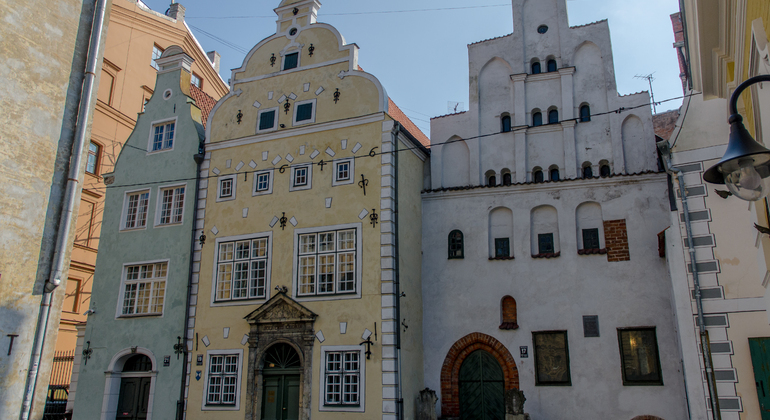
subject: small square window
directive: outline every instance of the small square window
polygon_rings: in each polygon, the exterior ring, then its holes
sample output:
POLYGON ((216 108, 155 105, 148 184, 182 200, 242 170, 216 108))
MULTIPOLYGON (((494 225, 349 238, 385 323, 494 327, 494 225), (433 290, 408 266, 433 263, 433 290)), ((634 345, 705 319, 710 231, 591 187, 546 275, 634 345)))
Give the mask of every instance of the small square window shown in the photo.
POLYGON ((98 166, 100 154, 100 146, 94 142, 90 142, 89 145, 88 155, 86 168, 86 172, 94 175, 98 175, 98 166))
POLYGON ((337 163, 336 174, 336 178, 338 181, 343 180, 349 180, 350 178, 350 163, 348 162, 339 162, 341 163, 337 163))
POLYGON ((193 73, 191 75, 191 85, 193 85, 200 89, 201 89, 202 85, 202 80, 197 74, 193 73))
POLYGON ((146 225, 150 193, 149 189, 144 191, 127 193, 125 197, 124 208, 124 214, 123 229, 131 229, 144 228, 146 225))
POLYGON ((288 70, 293 69, 298 67, 299 55, 298 51, 294 53, 288 54, 284 56, 284 63, 283 70, 288 70))
POLYGON ((307 103, 303 104, 297 106, 297 119, 296 117, 297 122, 309 120, 312 118, 313 103, 307 103))
POLYGON ((464 240, 463 233, 459 230, 454 230, 450 232, 448 239, 448 259, 460 259, 464 258, 464 240))
POLYGON ((175 134, 175 121, 168 121, 152 125, 152 128, 150 142, 150 152, 155 152, 169 150, 173 149, 175 134))
POLYGON ((267 191, 269 187, 270 175, 269 173, 262 173, 257 175, 257 184, 256 191, 267 191))
POLYGON ((554 253, 554 237, 553 233, 547 233, 545 234, 538 234, 538 250, 539 254, 554 253))
POLYGON ((334 170, 332 186, 351 184, 354 182, 354 159, 347 159, 343 160, 335 161, 333 165, 334 170))
POLYGON ((278 114, 277 109, 273 108, 274 109, 264 110, 259 113, 259 118, 257 132, 264 131, 275 129, 277 126, 277 118, 278 114))
POLYGON ((500 258, 506 258, 510 256, 510 242, 509 238, 495 238, 495 257, 500 258))
POLYGON ((152 55, 151 60, 151 65, 155 70, 159 70, 159 66, 157 65, 156 60, 159 59, 164 51, 163 49, 156 45, 153 45, 152 55))
POLYGON ((568 346, 567 331, 553 331, 551 332, 533 332, 533 340, 535 355, 536 381, 536 385, 571 385, 571 381, 568 346))
POLYGON ((294 186, 303 186, 307 185, 307 170, 306 166, 301 168, 297 168, 294 173, 294 186))
POLYGON ((219 178, 218 183, 217 197, 217 201, 223 201, 235 199, 236 193, 236 180, 235 176, 232 175, 228 176, 219 178))
POLYGON ((159 191, 158 204, 158 208, 156 212, 156 225, 180 224, 183 220, 185 190, 185 186, 178 186, 180 187, 161 188, 159 191))
POLYGON ((290 191, 309 189, 311 188, 312 174, 312 165, 304 165, 292 168, 290 191))
POLYGON ((623 381, 624 385, 663 385, 655 328, 637 328, 635 329, 619 329, 618 334, 619 344, 622 361, 623 381))
POLYGON ((583 229, 582 232, 583 245, 583 249, 600 249, 599 232, 597 227, 592 229, 583 229))

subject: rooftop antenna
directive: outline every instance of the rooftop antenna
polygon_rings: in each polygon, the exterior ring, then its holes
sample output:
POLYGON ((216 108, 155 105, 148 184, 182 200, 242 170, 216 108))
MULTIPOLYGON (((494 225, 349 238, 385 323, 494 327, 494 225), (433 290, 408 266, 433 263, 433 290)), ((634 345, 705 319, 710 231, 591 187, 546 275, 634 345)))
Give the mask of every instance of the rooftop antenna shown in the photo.
POLYGON ((463 112, 463 103, 461 102, 448 101, 447 104, 447 112, 450 114, 458 113, 459 112, 463 112))
POLYGON ((637 75, 633 77, 635 78, 647 80, 650 88, 650 92, 652 101, 653 111, 654 114, 657 114, 656 107, 656 103, 654 99, 654 95, 653 90, 652 83, 655 79, 653 76, 654 72, 646 75, 637 75))

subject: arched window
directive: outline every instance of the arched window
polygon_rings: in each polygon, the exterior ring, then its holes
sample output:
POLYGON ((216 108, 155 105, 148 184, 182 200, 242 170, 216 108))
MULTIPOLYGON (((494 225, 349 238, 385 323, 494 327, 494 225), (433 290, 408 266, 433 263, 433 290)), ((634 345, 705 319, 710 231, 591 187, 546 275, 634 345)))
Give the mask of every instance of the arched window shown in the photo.
POLYGON ((586 164, 585 164, 583 168, 583 178, 592 178, 593 176, 593 172, 590 163, 586 164))
POLYGON ((550 169, 550 180, 553 181, 559 181, 560 179, 559 172, 558 168, 554 168, 550 169))
POLYGON ((542 114, 539 112, 534 112, 532 115, 532 126, 541 126, 542 124, 542 114))
POLYGON ((542 170, 538 169, 537 168, 534 172, 533 170, 533 179, 535 183, 542 183, 544 180, 544 175, 542 170))
POLYGON ((142 354, 138 354, 131 357, 125 362, 122 372, 145 372, 152 371, 152 362, 148 356, 142 354))
POLYGON ((501 323, 498 329, 508 330, 512 330, 520 328, 517 323, 517 307, 515 299, 510 296, 505 296, 501 301, 501 323))
POLYGON ((448 239, 448 259, 460 259, 464 258, 464 244, 463 233, 459 230, 454 230, 450 232, 448 239))
POLYGON ((501 119, 501 131, 504 132, 510 132, 511 130, 511 117, 508 115, 504 115, 501 119))
POLYGON ((559 119, 558 110, 553 109, 555 110, 550 110, 548 114, 548 123, 551 124, 555 124, 559 122, 559 119))
POLYGON ((487 185, 491 187, 496 186, 496 176, 494 175, 490 175, 487 179, 487 185))
POLYGON ((553 72, 557 71, 557 64, 555 60, 553 59, 551 59, 547 61, 547 71, 549 72, 553 72))
POLYGON ((600 176, 602 177, 606 177, 610 176, 610 166, 605 164, 600 167, 600 176))
POLYGON ((534 74, 540 74, 541 72, 541 66, 539 62, 533 62, 531 66, 531 73, 534 74))
POLYGON ((590 105, 582 105, 580 108, 580 122, 589 122, 591 119, 590 105))
POLYGON ((509 172, 503 174, 503 185, 508 186, 509 186, 512 184, 512 180, 511 173, 509 172))

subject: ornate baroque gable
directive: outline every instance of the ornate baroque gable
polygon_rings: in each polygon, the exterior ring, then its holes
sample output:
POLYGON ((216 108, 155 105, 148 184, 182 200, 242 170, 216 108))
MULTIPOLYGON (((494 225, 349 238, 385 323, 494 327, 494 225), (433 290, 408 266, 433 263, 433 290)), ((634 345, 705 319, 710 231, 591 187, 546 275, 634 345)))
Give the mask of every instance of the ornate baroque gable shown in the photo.
POLYGON ((244 318, 251 324, 276 323, 279 322, 314 321, 317 315, 282 292, 279 292, 259 308, 248 315, 244 318))

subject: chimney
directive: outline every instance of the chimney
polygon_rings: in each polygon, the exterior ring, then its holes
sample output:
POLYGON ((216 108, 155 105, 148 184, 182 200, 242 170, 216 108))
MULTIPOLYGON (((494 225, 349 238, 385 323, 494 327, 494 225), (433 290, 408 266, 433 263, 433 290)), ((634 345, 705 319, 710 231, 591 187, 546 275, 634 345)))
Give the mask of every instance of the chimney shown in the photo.
POLYGON ((209 51, 211 52, 207 52, 207 56, 210 62, 211 62, 216 73, 219 73, 220 69, 220 67, 221 55, 216 51, 209 51))
POLYGON ((166 13, 166 15, 170 17, 179 21, 184 21, 185 13, 185 7, 178 3, 172 0, 172 3, 166 13))

